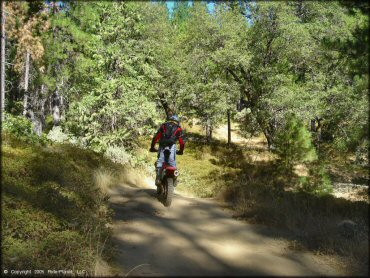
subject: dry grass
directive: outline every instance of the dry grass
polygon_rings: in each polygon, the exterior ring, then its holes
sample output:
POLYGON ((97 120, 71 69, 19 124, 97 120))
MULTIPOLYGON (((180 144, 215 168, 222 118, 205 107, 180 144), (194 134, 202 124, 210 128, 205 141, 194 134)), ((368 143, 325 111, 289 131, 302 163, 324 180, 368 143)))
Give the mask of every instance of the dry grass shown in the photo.
POLYGON ((94 180, 95 184, 99 187, 104 194, 108 194, 109 190, 115 182, 115 178, 114 175, 111 170, 110 170, 103 168, 98 168, 94 173, 94 180))
POLYGON ((348 200, 335 198, 331 195, 321 197, 302 192, 281 190, 281 183, 287 187, 294 182, 295 177, 293 173, 287 174, 278 170, 272 162, 258 165, 244 165, 242 172, 244 176, 228 176, 229 181, 233 179, 232 185, 225 188, 223 192, 219 197, 231 203, 236 211, 236 217, 244 219, 252 223, 260 223, 277 227, 288 230, 297 238, 297 242, 307 250, 333 255, 344 258, 349 273, 362 275, 367 272, 369 259, 368 248, 368 204, 364 202, 352 202, 348 200), (347 218, 357 224, 354 234, 347 237, 342 234, 338 224, 347 218))

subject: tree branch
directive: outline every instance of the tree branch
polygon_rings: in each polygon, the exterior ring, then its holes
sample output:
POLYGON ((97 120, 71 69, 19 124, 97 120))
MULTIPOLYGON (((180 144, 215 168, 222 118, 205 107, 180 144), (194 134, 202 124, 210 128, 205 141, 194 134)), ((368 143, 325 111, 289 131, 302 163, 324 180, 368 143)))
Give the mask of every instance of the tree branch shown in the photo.
POLYGON ((242 80, 235 74, 237 73, 235 73, 228 67, 225 69, 234 77, 235 81, 236 81, 240 84, 243 84, 242 80))

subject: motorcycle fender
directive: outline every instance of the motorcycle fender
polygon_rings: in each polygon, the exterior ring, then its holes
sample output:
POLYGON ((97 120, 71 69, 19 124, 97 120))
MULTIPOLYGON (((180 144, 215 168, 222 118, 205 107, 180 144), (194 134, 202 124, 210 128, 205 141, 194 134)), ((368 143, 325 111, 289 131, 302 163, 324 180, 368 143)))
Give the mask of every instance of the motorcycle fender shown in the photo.
POLYGON ((166 170, 165 168, 162 172, 161 178, 163 181, 163 179, 166 175, 166 170))

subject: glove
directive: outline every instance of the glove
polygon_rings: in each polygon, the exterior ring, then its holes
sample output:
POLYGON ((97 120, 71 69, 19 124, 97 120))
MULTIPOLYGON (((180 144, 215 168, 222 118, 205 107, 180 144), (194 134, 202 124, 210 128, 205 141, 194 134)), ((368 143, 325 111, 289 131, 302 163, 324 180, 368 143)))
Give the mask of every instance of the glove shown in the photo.
POLYGON ((148 150, 151 152, 158 152, 158 150, 153 147, 152 147, 148 150))
POLYGON ((183 151, 176 151, 176 154, 179 155, 183 155, 183 151))

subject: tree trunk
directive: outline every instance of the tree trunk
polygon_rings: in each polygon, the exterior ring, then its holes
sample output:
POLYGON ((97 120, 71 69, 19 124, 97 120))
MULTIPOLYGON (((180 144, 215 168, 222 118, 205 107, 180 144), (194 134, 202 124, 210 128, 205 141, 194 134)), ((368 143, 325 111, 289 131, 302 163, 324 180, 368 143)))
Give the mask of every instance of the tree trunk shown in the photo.
MULTIPOLYGON (((64 117, 64 113, 66 110, 64 104, 64 99, 63 95, 60 95, 60 120, 63 121, 64 117)), ((115 124, 116 126, 116 123, 115 124)))
POLYGON ((116 128, 116 115, 113 115, 111 119, 111 129, 113 132, 116 128))
POLYGON ((37 135, 40 136, 42 135, 42 131, 43 127, 41 119, 34 117, 33 121, 34 125, 34 129, 37 135))
POLYGON ((167 120, 168 119, 172 116, 173 112, 171 108, 169 107, 168 102, 164 99, 164 95, 161 95, 160 98, 160 102, 165 112, 167 120))
POLYGON ((268 150, 271 151, 272 142, 272 138, 268 130, 267 129, 267 128, 263 130, 263 132, 267 141, 268 145, 268 150))
POLYGON ((41 89, 40 94, 41 96, 39 113, 37 118, 35 118, 35 123, 34 121, 35 126, 35 130, 38 135, 41 136, 45 126, 45 104, 47 100, 48 99, 44 98, 44 93, 45 85, 41 85, 41 89))
POLYGON ((303 2, 304 1, 300 0, 298 1, 297 12, 296 12, 298 17, 303 21, 303 2))
POLYGON ((207 124, 206 127, 206 140, 208 143, 212 141, 212 133, 213 131, 212 126, 211 126, 207 124))
POLYGON ((54 107, 52 105, 53 101, 53 96, 49 97, 48 100, 49 104, 48 102, 49 106, 49 109, 48 107, 49 110, 48 109, 49 112, 51 114, 53 110, 52 108, 54 107))
POLYGON ((208 118, 206 122, 206 141, 209 142, 212 140, 212 131, 213 131, 211 122, 209 118, 208 118))
POLYGON ((53 97, 53 106, 52 110, 53 112, 54 126, 58 126, 60 122, 60 99, 59 94, 57 89, 53 97))
POLYGON ((45 99, 43 99, 44 85, 42 85, 40 89, 41 90, 36 90, 32 95, 32 97, 29 97, 28 103, 29 107, 27 109, 27 115, 31 120, 34 126, 34 130, 37 135, 41 137, 43 129, 45 122, 44 109, 45 99))
POLYGON ((24 85, 24 102, 23 107, 24 105, 23 115, 25 116, 27 115, 28 105, 28 93, 29 77, 29 73, 30 57, 30 53, 27 49, 26 55, 25 68, 24 85))
POLYGON ((0 98, 1 106, 1 120, 2 124, 4 120, 5 104, 5 1, 2 1, 1 6, 1 74, 0 72, 1 78, 1 94, 0 98))
POLYGON ((52 109, 54 122, 54 126, 59 126, 61 120, 62 108, 63 108, 62 106, 63 102, 62 97, 59 93, 60 86, 61 87, 63 87, 64 82, 63 78, 60 83, 57 87, 55 92, 53 96, 52 103, 53 108, 52 109))
POLYGON ((261 115, 257 112, 256 111, 255 117, 259 126, 263 133, 267 141, 268 146, 268 150, 271 151, 271 147, 273 143, 273 139, 269 129, 268 128, 265 121, 261 118, 261 115))
POLYGON ((231 119, 230 110, 227 111, 228 125, 228 145, 232 144, 231 143, 231 119))
POLYGON ((27 117, 28 105, 28 93, 27 91, 23 91, 24 93, 23 108, 23 115, 27 117))

